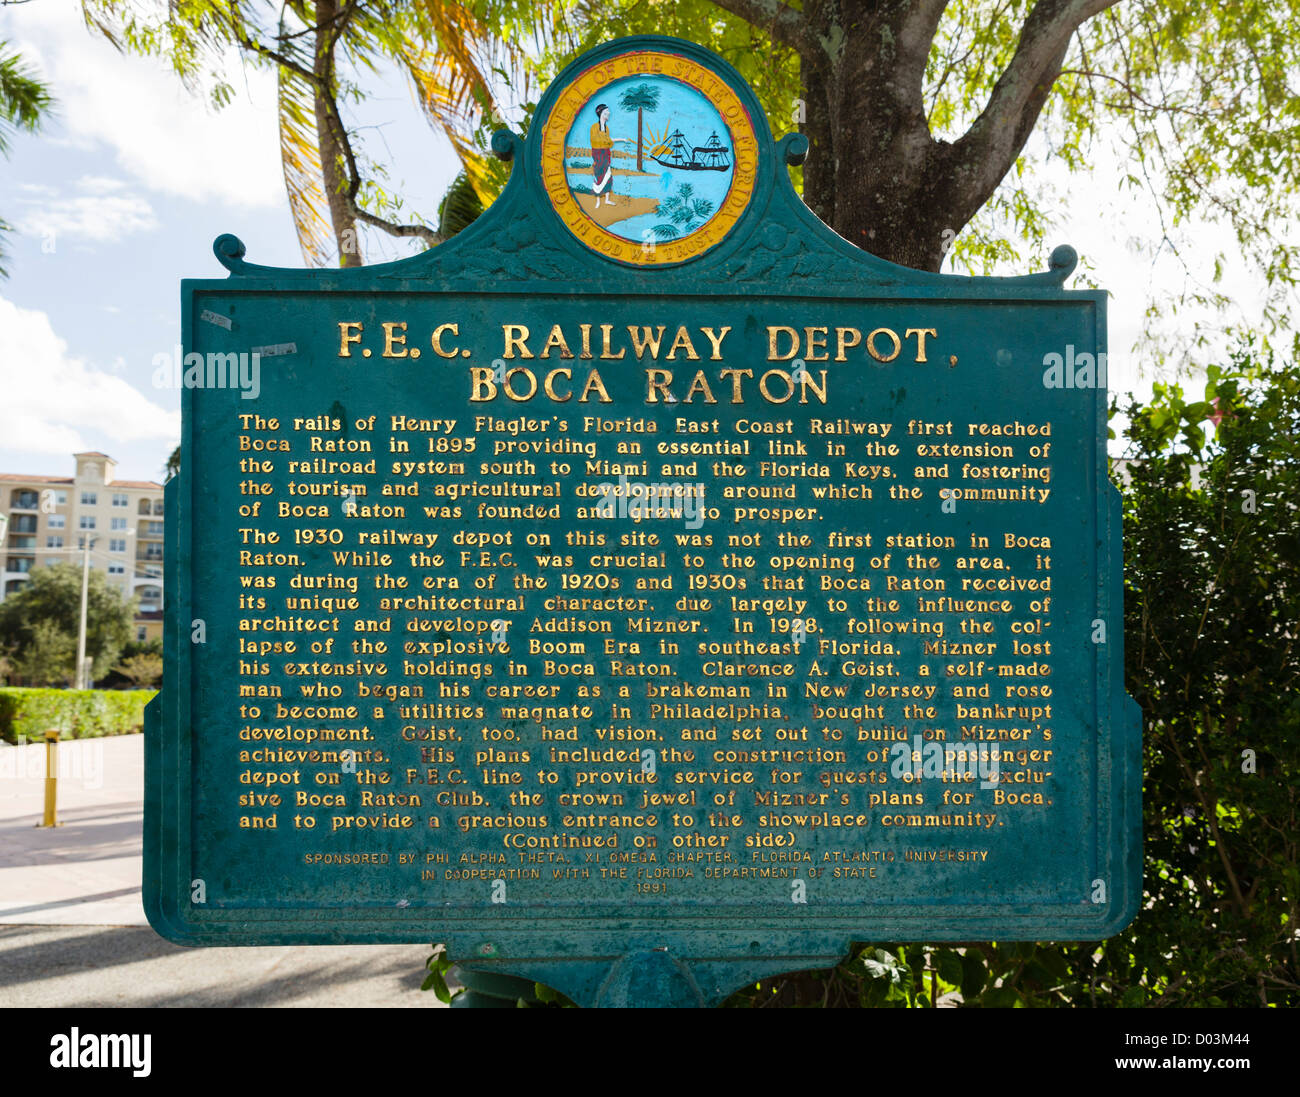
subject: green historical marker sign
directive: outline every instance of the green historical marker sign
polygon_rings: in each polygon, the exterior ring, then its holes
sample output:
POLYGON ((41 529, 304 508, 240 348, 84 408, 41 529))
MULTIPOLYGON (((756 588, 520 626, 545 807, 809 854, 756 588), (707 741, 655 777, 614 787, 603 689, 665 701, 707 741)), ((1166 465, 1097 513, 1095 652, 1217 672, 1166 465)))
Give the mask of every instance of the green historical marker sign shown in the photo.
POLYGON ((468 231, 417 258, 362 269, 293 271, 252 266, 232 236, 215 243, 229 278, 183 283, 183 473, 168 486, 167 677, 148 724, 145 903, 155 929, 183 944, 443 941, 463 965, 545 981, 585 1003, 711 1003, 755 976, 831 963, 855 940, 1101 939, 1132 919, 1141 894, 1139 718, 1123 691, 1119 499, 1106 480, 1105 295, 1062 288, 1076 257, 1061 247, 1048 273, 1000 280, 931 275, 884 263, 835 236, 803 206, 786 173, 808 148, 797 133, 773 143, 754 95, 719 57, 681 40, 636 37, 604 45, 571 64, 544 96, 527 139, 501 132, 492 145, 514 165, 506 192, 468 231))

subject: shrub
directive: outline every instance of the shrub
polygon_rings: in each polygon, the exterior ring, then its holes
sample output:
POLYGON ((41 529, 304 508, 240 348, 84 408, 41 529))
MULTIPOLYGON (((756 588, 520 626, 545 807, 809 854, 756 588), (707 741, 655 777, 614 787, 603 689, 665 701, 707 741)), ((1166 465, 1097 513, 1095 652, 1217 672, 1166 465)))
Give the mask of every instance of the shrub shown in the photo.
POLYGON ((0 688, 0 737, 11 743, 40 740, 46 730, 59 729, 63 738, 86 738, 142 732, 144 706, 156 695, 154 690, 86 691, 33 688, 0 688))

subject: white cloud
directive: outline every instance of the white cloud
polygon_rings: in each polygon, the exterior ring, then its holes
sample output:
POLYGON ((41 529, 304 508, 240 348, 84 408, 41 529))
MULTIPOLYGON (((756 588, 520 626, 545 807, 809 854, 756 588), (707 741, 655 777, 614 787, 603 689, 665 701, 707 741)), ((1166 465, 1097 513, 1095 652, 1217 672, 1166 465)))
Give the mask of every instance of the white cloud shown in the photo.
POLYGON ((104 176, 84 175, 76 181, 77 188, 89 193, 99 195, 118 192, 126 187, 125 182, 119 179, 104 176))
POLYGON ((23 309, 0 296, 0 437, 8 449, 61 456, 96 445, 101 440, 124 442, 177 439, 180 432, 180 412, 165 410, 123 379, 69 354, 66 342, 54 332, 48 316, 42 311, 23 309))
POLYGON ((149 231, 159 226, 150 204, 141 196, 89 194, 67 199, 56 199, 44 202, 18 217, 20 230, 35 236, 72 238, 75 242, 115 242, 136 231, 149 231))
POLYGON ((118 53, 106 40, 88 30, 75 3, 31 5, 7 32, 28 59, 37 64, 56 91, 59 137, 81 146, 105 143, 113 149, 119 169, 157 191, 201 201, 219 200, 243 207, 271 207, 285 202, 279 155, 275 79, 270 71, 240 71, 234 61, 229 79, 239 92, 229 106, 216 112, 205 99, 189 94, 175 75, 156 59, 118 53))

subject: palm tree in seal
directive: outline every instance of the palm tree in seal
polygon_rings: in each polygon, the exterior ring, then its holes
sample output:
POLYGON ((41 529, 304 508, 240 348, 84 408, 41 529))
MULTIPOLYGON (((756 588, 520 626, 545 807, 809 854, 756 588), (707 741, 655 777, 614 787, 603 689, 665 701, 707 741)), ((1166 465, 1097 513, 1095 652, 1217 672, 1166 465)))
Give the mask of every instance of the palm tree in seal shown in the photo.
POLYGON ((660 90, 652 85, 643 83, 624 90, 619 99, 620 106, 626 111, 636 110, 638 119, 637 134, 637 171, 643 171, 643 112, 657 110, 660 90))

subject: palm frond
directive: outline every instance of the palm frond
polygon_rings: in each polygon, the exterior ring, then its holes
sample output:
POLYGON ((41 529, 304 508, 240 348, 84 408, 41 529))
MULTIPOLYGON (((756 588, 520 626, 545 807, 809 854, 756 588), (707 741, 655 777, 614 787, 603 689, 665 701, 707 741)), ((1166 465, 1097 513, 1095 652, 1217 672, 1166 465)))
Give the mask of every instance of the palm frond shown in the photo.
POLYGON ((324 187, 312 87, 288 69, 279 70, 278 95, 279 137, 284 180, 299 245, 305 262, 310 266, 327 266, 334 256, 335 244, 324 187))
POLYGON ((484 207, 469 182, 466 173, 462 172, 453 182, 444 197, 439 210, 438 232, 444 239, 448 239, 464 229, 482 214, 484 207))
POLYGON ((0 41, 0 154, 7 154, 10 135, 20 130, 35 132, 51 109, 53 101, 46 87, 38 78, 34 70, 27 66, 19 54, 11 50, 7 41, 0 41))

